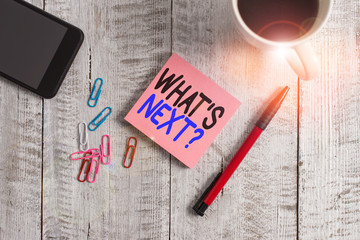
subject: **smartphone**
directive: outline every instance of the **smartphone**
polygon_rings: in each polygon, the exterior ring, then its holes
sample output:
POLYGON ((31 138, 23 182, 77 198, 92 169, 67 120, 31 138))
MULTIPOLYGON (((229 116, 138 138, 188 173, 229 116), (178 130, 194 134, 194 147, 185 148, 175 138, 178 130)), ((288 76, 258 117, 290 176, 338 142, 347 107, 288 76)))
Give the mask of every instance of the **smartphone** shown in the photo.
POLYGON ((28 3, 21 0, 0 0, 0 75, 20 85, 45 98, 51 98, 55 96, 69 69, 84 39, 84 34, 80 29, 28 3))

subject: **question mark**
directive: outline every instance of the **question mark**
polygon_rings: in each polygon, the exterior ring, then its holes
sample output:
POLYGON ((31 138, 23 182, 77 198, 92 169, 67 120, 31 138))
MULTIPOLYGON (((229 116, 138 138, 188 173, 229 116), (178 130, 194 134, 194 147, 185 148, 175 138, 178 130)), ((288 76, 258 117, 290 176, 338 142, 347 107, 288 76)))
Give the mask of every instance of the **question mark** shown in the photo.
POLYGON ((204 130, 203 130, 199 128, 195 130, 194 133, 199 133, 199 135, 195 137, 190 140, 189 144, 186 145, 185 148, 188 148, 190 143, 191 145, 193 142, 202 138, 204 134, 204 130))

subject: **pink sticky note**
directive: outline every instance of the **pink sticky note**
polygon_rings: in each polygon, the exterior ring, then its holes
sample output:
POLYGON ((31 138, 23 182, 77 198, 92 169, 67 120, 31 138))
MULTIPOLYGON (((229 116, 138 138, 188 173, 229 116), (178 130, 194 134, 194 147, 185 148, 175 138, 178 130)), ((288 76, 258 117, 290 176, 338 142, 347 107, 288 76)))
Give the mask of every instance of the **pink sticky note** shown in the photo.
POLYGON ((173 54, 146 90, 127 115, 125 119, 142 132, 165 149, 179 160, 192 169, 240 105, 240 102, 191 65, 176 54, 173 54))

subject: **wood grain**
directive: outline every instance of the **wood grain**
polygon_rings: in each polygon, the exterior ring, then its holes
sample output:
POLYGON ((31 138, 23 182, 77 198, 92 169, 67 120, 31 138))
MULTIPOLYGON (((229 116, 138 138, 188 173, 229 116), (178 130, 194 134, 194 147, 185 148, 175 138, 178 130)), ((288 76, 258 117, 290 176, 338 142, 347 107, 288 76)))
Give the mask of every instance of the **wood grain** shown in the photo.
POLYGON ((167 153, 138 131, 125 122, 124 117, 170 55, 170 42, 171 5, 169 1, 108 1, 104 2, 94 1, 73 1, 58 0, 48 2, 45 9, 80 27, 85 32, 85 41, 57 97, 45 104, 44 188, 44 238, 87 239, 106 239, 169 238, 169 179, 170 159, 167 153), (76 178, 80 167, 80 162, 70 162, 69 155, 77 150, 77 124, 83 120, 89 123, 103 108, 108 106, 113 107, 113 112, 109 119, 95 132, 90 134, 91 147, 99 147, 102 134, 110 134, 112 140, 112 164, 108 166, 101 166, 97 181, 93 184, 77 182, 76 178), (135 135, 139 141, 133 166, 129 169, 122 168, 122 164, 127 138, 135 135), (90 109, 86 104, 90 93, 89 89, 97 77, 102 77, 105 82, 97 108, 90 109))
MULTIPOLYGON (((69 158, 69 154, 78 151, 78 139, 77 124, 82 121, 87 121, 90 113, 86 106, 86 98, 88 98, 90 81, 89 78, 89 46, 88 39, 86 38, 56 97, 50 100, 45 100, 44 111, 44 159, 43 163, 44 167, 43 214, 43 239, 85 239, 89 230, 89 219, 93 219, 99 211, 106 208, 106 203, 108 199, 104 193, 95 189, 92 185, 86 184, 81 184, 76 181, 80 166, 80 162, 72 162, 69 158)), ((82 2, 57 1, 46 1, 45 10, 61 18, 82 28, 88 24, 88 9, 83 6, 82 2)), ((90 144, 96 148, 95 139, 91 139, 90 144)), ((104 192, 108 191, 108 188, 104 188, 104 192)))
POLYGON ((325 28, 313 38, 312 43, 322 62, 322 76, 312 81, 300 81, 298 90, 297 77, 282 58, 271 52, 263 52, 249 45, 236 34, 231 19, 229 1, 206 0, 202 1, 188 0, 117 0, 99 1, 33 0, 29 1, 84 30, 85 41, 57 96, 51 100, 44 100, 4 79, 0 79, 0 148, 3 156, 0 160, 0 239, 349 239, 360 240, 360 153, 359 149, 360 73, 360 3, 356 0, 345 1, 335 0, 332 15, 325 28), (125 121, 124 117, 173 52, 177 53, 241 101, 242 105, 198 163, 194 169, 190 170, 125 121), (291 89, 281 109, 203 218, 194 214, 192 206, 218 172, 226 166, 249 133, 267 101, 286 84, 291 89), (72 162, 68 155, 78 150, 77 126, 80 121, 89 122, 107 105, 113 108, 112 116, 95 132, 90 133, 90 147, 99 147, 103 133, 112 136, 112 164, 101 167, 96 184, 80 183, 76 180, 81 162, 72 162), (122 168, 127 138, 135 135, 139 142, 133 166, 129 169, 122 168), (96 77, 104 78, 103 91, 97 108, 89 108, 86 103, 96 77), (298 110, 298 93, 300 106, 298 110))
POLYGON ((314 39, 314 44, 318 54, 321 58, 322 68, 322 76, 310 82, 301 82, 300 134, 299 191, 299 239, 360 239, 360 161, 359 143, 360 136, 359 132, 360 86, 360 15, 359 11, 360 7, 359 1, 334 1, 333 10, 329 21, 325 27, 314 39))
MULTIPOLYGON (((0 151, 2 156, 0 162, 0 239, 39 239, 41 236, 41 188, 42 162, 41 158, 42 142, 42 102, 41 98, 14 84, 5 79, 0 77, 0 121, 2 126, 0 129, 0 151)), ((41 8, 42 4, 40 0, 35 0, 30 2, 41 8)))
POLYGON ((297 176, 297 78, 284 61, 270 53, 264 53, 252 47, 238 37, 233 26, 228 1, 174 1, 173 12, 173 50, 241 101, 242 105, 193 170, 183 167, 176 159, 172 159, 171 172, 171 239, 295 239, 297 232, 296 210, 297 176), (208 210, 205 217, 196 216, 191 208, 218 172, 226 166, 251 130, 265 103, 279 90, 286 85, 290 85, 291 90, 282 108, 245 159, 235 174, 208 210))
POLYGON ((114 114, 108 130, 114 141, 114 171, 110 175, 110 181, 113 185, 113 193, 110 197, 109 214, 109 239, 169 239, 170 173, 170 161, 169 154, 125 121, 124 118, 134 104, 153 79, 170 55, 171 38, 171 2, 162 0, 150 1, 111 1, 107 3, 107 7, 103 8, 104 4, 94 0, 94 9, 101 9, 99 16, 99 28, 92 31, 97 33, 100 39, 93 39, 92 46, 92 74, 104 76, 108 82, 106 87, 107 93, 104 97, 105 104, 113 106, 114 114), (138 137, 138 144, 133 165, 128 169, 122 168, 122 162, 125 154, 127 141, 130 136, 138 137), (103 66, 107 66, 106 71, 103 66))

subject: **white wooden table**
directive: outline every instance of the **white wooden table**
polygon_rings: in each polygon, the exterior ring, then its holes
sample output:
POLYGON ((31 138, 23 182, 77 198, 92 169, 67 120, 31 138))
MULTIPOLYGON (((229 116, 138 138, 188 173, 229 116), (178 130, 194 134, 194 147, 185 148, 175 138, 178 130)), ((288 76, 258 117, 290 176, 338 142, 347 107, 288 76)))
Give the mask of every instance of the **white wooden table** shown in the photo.
POLYGON ((51 100, 45 100, 0 78, 0 239, 238 239, 360 239, 360 2, 356 0, 335 0, 329 23, 313 38, 312 43, 322 63, 322 75, 311 81, 299 81, 286 62, 270 53, 259 51, 235 36, 226 0, 134 0, 31 0, 32 3, 80 27, 85 33, 85 41, 57 96, 51 100), (123 119, 126 114, 173 52, 177 53, 241 101, 242 105, 198 163, 191 171, 123 119), (218 171, 225 167, 252 128, 255 120, 274 91, 287 84, 291 89, 282 108, 203 218, 193 214, 191 207, 218 171), (95 132, 90 134, 91 146, 98 147, 102 134, 111 134, 113 163, 109 168, 101 168, 95 184, 79 183, 76 179, 81 162, 72 162, 68 156, 78 149, 77 125, 81 121, 89 122, 104 106, 112 106, 113 113, 108 121, 95 132), (97 110, 86 107, 90 89, 97 76, 105 79, 102 95, 97 110), (139 143, 133 166, 128 170, 121 165, 125 152, 126 142, 129 136, 137 136, 139 143))

